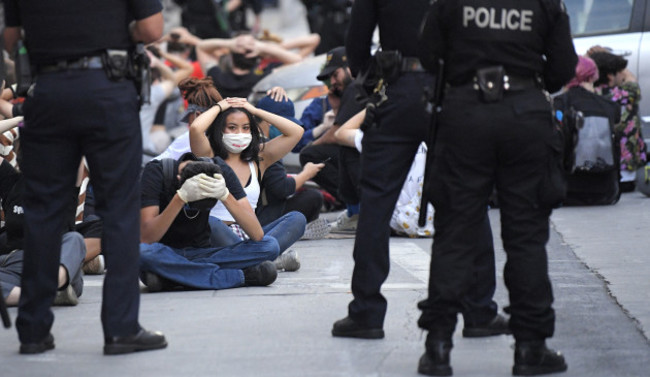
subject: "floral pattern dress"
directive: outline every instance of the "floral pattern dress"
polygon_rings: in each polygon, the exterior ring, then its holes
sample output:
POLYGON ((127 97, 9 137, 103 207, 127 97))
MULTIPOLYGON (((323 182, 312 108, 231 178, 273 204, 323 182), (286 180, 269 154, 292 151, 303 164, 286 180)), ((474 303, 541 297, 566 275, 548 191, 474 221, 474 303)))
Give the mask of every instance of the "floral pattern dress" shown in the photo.
POLYGON ((621 122, 615 126, 615 131, 617 136, 620 140, 621 150, 621 172, 634 172, 645 165, 647 161, 646 152, 646 146, 643 138, 639 113, 639 104, 641 97, 641 92, 638 83, 634 82, 627 82, 622 85, 614 87, 603 86, 596 88, 596 92, 613 101, 621 106, 621 122))

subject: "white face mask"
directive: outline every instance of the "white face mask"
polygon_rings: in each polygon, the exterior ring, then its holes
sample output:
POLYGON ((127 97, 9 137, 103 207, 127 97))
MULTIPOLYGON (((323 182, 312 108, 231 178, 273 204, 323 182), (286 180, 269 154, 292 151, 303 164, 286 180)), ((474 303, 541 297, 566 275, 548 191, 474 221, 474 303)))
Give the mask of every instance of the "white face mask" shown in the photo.
POLYGON ((252 135, 249 133, 240 133, 238 134, 223 134, 222 142, 227 150, 232 153, 240 153, 247 148, 250 144, 252 140, 252 135))

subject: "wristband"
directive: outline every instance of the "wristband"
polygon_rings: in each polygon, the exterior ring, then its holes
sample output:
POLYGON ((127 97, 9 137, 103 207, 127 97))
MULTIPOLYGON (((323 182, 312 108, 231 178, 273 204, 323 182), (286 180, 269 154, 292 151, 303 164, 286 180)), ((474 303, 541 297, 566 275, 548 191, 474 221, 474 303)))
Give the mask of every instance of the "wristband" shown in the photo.
POLYGON ((218 106, 219 108, 219 113, 222 113, 223 111, 223 110, 219 103, 218 103, 214 106, 218 106))

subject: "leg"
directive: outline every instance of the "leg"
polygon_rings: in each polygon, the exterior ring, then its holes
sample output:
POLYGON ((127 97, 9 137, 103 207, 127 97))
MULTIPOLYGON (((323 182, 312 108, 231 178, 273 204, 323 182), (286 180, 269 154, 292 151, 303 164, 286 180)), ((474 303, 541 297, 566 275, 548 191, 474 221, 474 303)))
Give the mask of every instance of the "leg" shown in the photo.
POLYGON ((209 224, 211 229, 210 242, 212 247, 223 247, 233 245, 241 241, 241 239, 233 232, 229 226, 216 217, 210 216, 209 219, 209 224))
POLYGON ((306 147, 301 151, 299 156, 301 165, 304 166, 307 162, 320 163, 328 159, 329 159, 325 164, 325 166, 312 180, 318 184, 322 188, 339 200, 338 191, 339 150, 341 146, 332 144, 322 144, 320 145, 313 145, 306 147))
POLYGON ((196 258, 196 260, 191 260, 184 256, 184 252, 195 254, 202 253, 206 254, 210 253, 217 254, 216 249, 188 249, 178 250, 158 243, 152 244, 140 244, 140 269, 144 272, 150 272, 184 286, 197 289, 224 289, 238 287, 244 284, 244 273, 239 269, 232 269, 222 268, 217 264, 196 258))
POLYGON ((0 284, 1 292, 8 306, 16 306, 19 300, 21 291, 21 278, 23 266, 23 250, 15 250, 8 254, 0 256, 0 284))
POLYGON ((298 211, 304 215, 307 223, 309 223, 315 220, 319 217, 320 211, 323 204, 323 195, 319 190, 311 189, 305 189, 295 193, 292 197, 288 198, 286 204, 283 215, 292 211, 298 211))
MULTIPOLYGON (((67 281, 64 282, 63 286, 67 286, 69 284, 72 286, 77 297, 81 297, 83 290, 83 280, 81 268, 86 252, 84 240, 80 233, 74 232, 68 232, 63 235, 61 258, 61 264, 65 269, 67 273, 67 281)), ((59 284, 59 288, 63 287, 59 284)))
POLYGON ((297 241, 304 234, 306 223, 305 216, 299 212, 290 212, 263 227, 265 235, 275 238, 279 245, 280 250, 279 253, 281 254, 297 241))

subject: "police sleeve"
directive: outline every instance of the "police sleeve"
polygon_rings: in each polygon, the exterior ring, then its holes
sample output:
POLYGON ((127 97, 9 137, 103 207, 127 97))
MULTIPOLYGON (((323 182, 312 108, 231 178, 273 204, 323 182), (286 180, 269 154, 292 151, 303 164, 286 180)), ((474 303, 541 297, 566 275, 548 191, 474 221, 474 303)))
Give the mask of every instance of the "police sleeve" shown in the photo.
POLYGON ((441 25, 439 17, 440 7, 438 2, 434 2, 430 7, 424 19, 419 37, 418 46, 418 56, 423 67, 428 71, 435 74, 437 71, 437 63, 439 58, 442 58, 444 50, 444 40, 442 36, 441 25))
POLYGON ((349 65, 353 76, 366 70, 370 61, 371 44, 372 38, 377 22, 377 14, 373 0, 355 0, 353 3, 351 17, 347 33, 347 37, 345 43, 347 57, 349 61, 349 65))
POLYGON ((130 9, 132 13, 135 20, 141 20, 151 16, 162 11, 162 5, 160 0, 129 0, 130 9))
POLYGON ((4 0, 4 19, 6 27, 17 27, 21 26, 21 22, 19 14, 18 5, 18 0, 4 0))
POLYGON ((555 1, 554 5, 558 10, 548 29, 549 33, 547 37, 545 50, 546 60, 544 78, 547 90, 552 93, 561 89, 575 74, 575 68, 578 60, 572 40, 570 29, 569 18, 559 1, 555 1))

